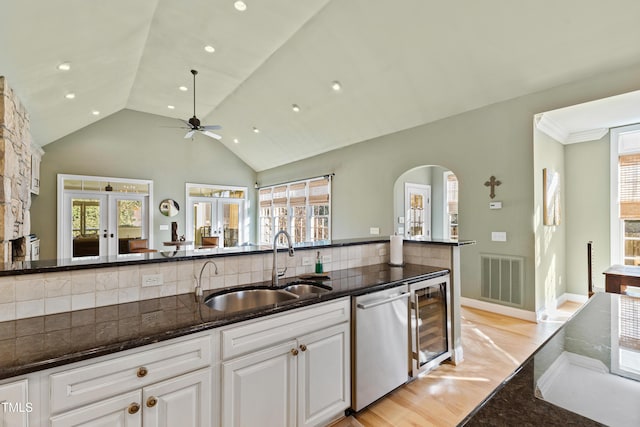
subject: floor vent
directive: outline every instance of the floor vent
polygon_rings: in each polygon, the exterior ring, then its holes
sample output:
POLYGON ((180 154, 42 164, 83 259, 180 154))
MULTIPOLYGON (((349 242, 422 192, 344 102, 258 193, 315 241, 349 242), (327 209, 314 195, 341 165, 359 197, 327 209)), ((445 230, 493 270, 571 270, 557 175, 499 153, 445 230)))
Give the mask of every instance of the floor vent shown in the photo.
POLYGON ((481 254, 481 298, 517 306, 522 306, 523 300, 524 270, 524 258, 512 256, 487 254, 481 254))

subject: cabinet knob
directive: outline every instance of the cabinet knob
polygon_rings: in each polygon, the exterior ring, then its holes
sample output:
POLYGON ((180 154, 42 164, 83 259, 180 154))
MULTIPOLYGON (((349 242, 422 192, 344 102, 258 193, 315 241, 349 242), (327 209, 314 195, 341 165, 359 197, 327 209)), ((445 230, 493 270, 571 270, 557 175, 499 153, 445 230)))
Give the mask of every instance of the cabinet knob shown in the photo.
POLYGON ((128 408, 128 413, 131 414, 135 414, 140 410, 140 406, 139 404, 134 402, 135 403, 131 403, 128 408))
POLYGON ((302 352, 303 350, 303 352, 307 350, 307 346, 303 344, 302 343, 299 347, 302 352))
POLYGON ((148 373, 148 371, 146 367, 140 367, 137 372, 137 377, 141 378, 145 377, 148 373))
POLYGON ((152 396, 148 398, 146 402, 146 406, 150 408, 155 406, 157 403, 157 399, 154 397, 152 396))
POLYGON ((297 356, 299 352, 298 351, 298 350, 294 348, 294 349, 291 350, 291 354, 294 356, 297 356))

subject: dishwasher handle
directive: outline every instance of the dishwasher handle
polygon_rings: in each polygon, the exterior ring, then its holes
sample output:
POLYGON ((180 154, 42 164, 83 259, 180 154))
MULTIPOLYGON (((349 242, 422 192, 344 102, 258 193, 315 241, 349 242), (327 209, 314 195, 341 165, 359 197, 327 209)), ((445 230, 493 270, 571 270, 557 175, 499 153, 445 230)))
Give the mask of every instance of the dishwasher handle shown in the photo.
POLYGON ((410 293, 408 292, 403 292, 401 294, 380 300, 367 304, 358 303, 356 304, 357 308, 365 310, 371 308, 388 303, 394 301, 405 298, 409 297, 410 293))

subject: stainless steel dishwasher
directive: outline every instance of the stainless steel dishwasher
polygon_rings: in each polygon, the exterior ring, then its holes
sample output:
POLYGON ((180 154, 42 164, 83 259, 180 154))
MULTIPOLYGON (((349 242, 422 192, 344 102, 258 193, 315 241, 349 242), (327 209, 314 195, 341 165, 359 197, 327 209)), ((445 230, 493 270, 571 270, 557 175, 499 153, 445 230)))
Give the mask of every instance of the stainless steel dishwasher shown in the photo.
POLYGON ((352 338, 352 409, 358 411, 406 382, 408 378, 409 347, 408 342, 409 321, 408 300, 409 294, 407 284, 357 297, 352 300, 352 320, 354 318, 352 338))

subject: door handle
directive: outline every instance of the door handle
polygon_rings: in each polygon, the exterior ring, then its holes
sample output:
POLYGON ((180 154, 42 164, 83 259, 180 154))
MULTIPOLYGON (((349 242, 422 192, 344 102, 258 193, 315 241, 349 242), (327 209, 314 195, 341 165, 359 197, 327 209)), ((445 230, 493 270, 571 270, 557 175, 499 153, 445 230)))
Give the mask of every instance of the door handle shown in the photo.
POLYGON ((400 294, 392 297, 391 297, 380 300, 367 304, 358 303, 356 308, 363 309, 368 309, 394 301, 405 298, 409 297, 410 293, 408 292, 404 292, 400 294))

